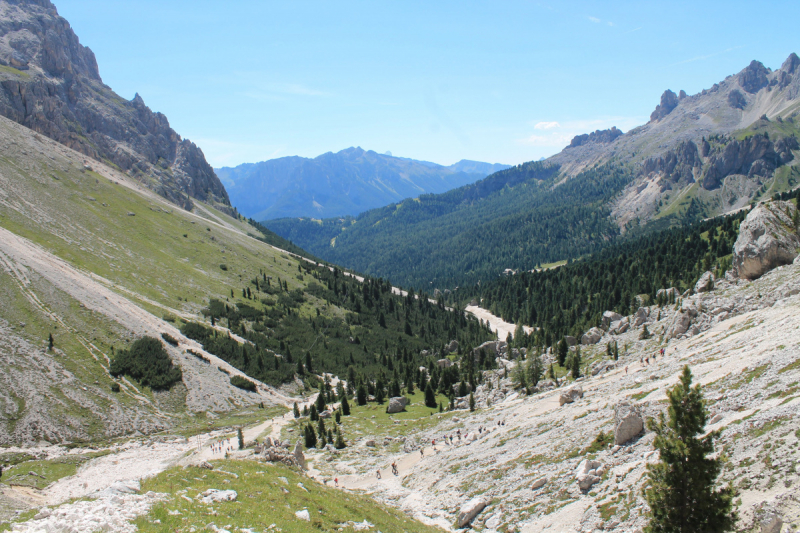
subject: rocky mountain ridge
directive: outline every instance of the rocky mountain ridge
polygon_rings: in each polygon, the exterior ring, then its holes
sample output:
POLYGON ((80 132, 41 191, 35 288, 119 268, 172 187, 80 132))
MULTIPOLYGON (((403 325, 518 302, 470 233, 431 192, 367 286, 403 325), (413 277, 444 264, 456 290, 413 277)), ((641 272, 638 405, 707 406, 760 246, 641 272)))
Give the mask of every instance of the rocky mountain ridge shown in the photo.
POLYGON ((230 194, 232 202, 242 214, 257 220, 266 220, 287 217, 312 217, 316 218, 357 215, 364 211, 424 194, 441 193, 479 180, 509 166, 463 160, 450 166, 381 154, 358 147, 351 147, 335 153, 329 152, 312 159, 295 156, 279 158, 262 162, 215 169, 230 194))
POLYGON ((138 94, 130 101, 123 99, 102 82, 94 53, 81 44, 67 21, 59 15, 54 5, 48 0, 1 0, 0 5, 0 114, 53 139, 95 160, 110 163, 178 205, 188 209, 192 207, 191 198, 196 198, 233 213, 227 193, 199 148, 175 132, 164 115, 150 110, 138 94))

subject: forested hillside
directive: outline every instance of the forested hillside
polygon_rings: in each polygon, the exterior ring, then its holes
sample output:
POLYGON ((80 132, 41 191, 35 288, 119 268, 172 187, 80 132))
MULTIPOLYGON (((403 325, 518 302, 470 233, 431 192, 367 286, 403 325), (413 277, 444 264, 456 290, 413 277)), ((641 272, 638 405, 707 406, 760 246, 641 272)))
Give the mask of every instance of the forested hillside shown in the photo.
POLYGON ((541 162, 531 162, 499 172, 479 182, 439 195, 428 195, 364 213, 357 218, 331 219, 321 221, 286 219, 264 222, 268 228, 324 259, 375 276, 391 279, 395 285, 439 288, 452 287, 493 279, 507 268, 518 269, 594 252, 616 237, 620 232, 609 217, 608 201, 632 179, 626 167, 610 164, 590 169, 562 184, 557 184, 558 168, 541 162))
POLYGON ((202 343, 205 349, 258 380, 277 386, 294 380, 296 376, 304 380, 316 374, 329 373, 340 376, 358 374, 364 381, 389 383, 394 376, 399 383, 420 382, 419 367, 434 368, 436 359, 448 353, 444 347, 455 339, 460 347, 468 350, 495 336, 475 319, 445 308, 442 303, 434 304, 424 295, 416 297, 412 291, 404 297, 393 294, 389 283, 379 279, 365 279, 363 283, 339 270, 304 262, 299 265, 296 277, 307 285, 290 290, 285 280, 261 274, 255 277, 237 294, 230 296, 236 303, 212 299, 203 313, 210 320, 210 324, 187 322, 180 328, 183 334, 202 343), (243 343, 211 327, 218 324, 226 327, 247 341, 243 343))
MULTIPOLYGON (((735 214, 703 221, 689 226, 672 228, 608 247, 591 257, 555 268, 502 277, 490 283, 484 283, 464 292, 464 296, 482 298, 482 305, 508 321, 540 328, 530 341, 534 345, 552 345, 565 335, 579 335, 591 327, 599 325, 604 311, 610 310, 626 315, 633 314, 640 305, 657 303, 658 290, 675 287, 679 294, 692 287, 703 273, 710 270, 719 278, 730 268, 732 249, 738 233, 738 227, 749 210, 744 210, 735 214)), ((775 196, 782 199, 795 198, 799 195, 797 190, 775 196)), ((675 296, 666 296, 662 292, 662 305, 675 296)))

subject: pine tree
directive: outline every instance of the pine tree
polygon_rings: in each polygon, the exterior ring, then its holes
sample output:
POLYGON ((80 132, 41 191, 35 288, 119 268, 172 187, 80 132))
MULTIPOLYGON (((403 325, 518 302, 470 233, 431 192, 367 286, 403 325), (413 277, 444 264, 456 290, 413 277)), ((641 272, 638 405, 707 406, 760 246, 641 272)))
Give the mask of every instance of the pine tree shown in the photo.
POLYGON ((340 424, 341 422, 341 410, 337 410, 335 414, 335 420, 337 424, 340 424))
POLYGON ((334 445, 336 449, 344 449, 346 446, 345 442, 342 436, 340 428, 337 427, 335 444, 334 445))
POLYGON ((309 410, 307 405, 304 405, 303 410, 302 412, 303 416, 309 416, 309 410))
POLYGON ((340 409, 343 416, 349 416, 350 414, 350 408, 349 403, 346 396, 344 396, 341 401, 341 409, 340 409))
POLYGON ((53 350, 54 346, 54 339, 52 333, 49 334, 48 343, 48 350, 51 351, 53 350))
POLYGON ((651 336, 649 332, 646 324, 645 324, 640 334, 639 339, 642 340, 647 340, 651 338, 651 336))
POLYGON ((576 350, 572 358, 571 365, 571 374, 574 380, 580 377, 580 372, 581 358, 580 349, 576 349, 576 350))
POLYGON ((731 484, 715 491, 714 484, 722 469, 722 459, 708 457, 714 453, 714 440, 719 438, 719 431, 702 436, 708 415, 700 386, 692 387, 692 376, 689 367, 685 366, 679 383, 668 391, 669 404, 667 421, 662 413, 657 421, 648 419, 648 428, 655 433, 654 447, 660 452, 661 462, 648 466, 649 483, 644 492, 645 497, 650 507, 650 523, 645 529, 645 533, 666 533, 723 532, 732 530, 737 517, 732 509, 735 492, 731 484))
POLYGON ((533 353, 533 357, 529 363, 528 374, 529 372, 529 379, 532 386, 536 387, 540 381, 544 373, 544 368, 540 357, 538 351, 533 353))
POLYGON ((312 404, 310 410, 310 419, 311 421, 315 421, 319 420, 318 412, 316 408, 316 405, 312 404))
POLYGON ((321 387, 315 404, 317 412, 320 413, 326 410, 327 407, 325 399, 325 392, 323 387, 321 387))
POLYGON ((436 408, 437 406, 436 398, 435 393, 432 386, 429 381, 425 389, 425 403, 426 407, 432 408, 436 408))
POLYGON ((619 358, 619 355, 618 344, 615 340, 614 345, 614 359, 616 362, 619 358))
POLYGON ((305 428, 304 433, 305 444, 306 448, 315 448, 317 444, 317 437, 312 425, 308 423, 305 428))
POLYGON ((357 404, 360 406, 364 406, 367 404, 368 398, 367 390, 364 384, 360 383, 358 386, 356 394, 357 404))
POLYGON ((568 346, 565 339, 561 339, 557 346, 557 359, 559 366, 564 366, 566 359, 568 351, 568 346))
POLYGON ((293 406, 293 414, 295 419, 299 418, 300 416, 300 411, 297 402, 295 402, 293 406))
POLYGON ((237 429, 237 434, 238 440, 239 450, 243 450, 245 447, 243 432, 241 427, 240 427, 238 428, 237 429))
POLYGON ((475 408, 475 401, 474 394, 472 393, 470 393, 469 398, 469 406, 470 412, 474 412, 475 408))

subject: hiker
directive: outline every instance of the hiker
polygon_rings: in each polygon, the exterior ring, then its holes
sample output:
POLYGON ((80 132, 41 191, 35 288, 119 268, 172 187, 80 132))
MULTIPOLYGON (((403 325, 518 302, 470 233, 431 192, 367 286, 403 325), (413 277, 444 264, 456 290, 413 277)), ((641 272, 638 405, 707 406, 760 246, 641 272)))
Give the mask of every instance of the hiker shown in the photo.
POLYGON ((628 368, 626 365, 625 370, 626 376, 628 373, 628 368))
POLYGON ((335 487, 338 487, 339 486, 338 482, 338 478, 336 478, 334 479, 335 485, 335 487))
POLYGON ((395 462, 393 462, 391 466, 392 468, 392 472, 396 477, 398 474, 398 470, 397 466, 395 462))
POLYGON ((378 480, 382 479, 380 470, 379 468, 376 472, 376 476, 378 480))
POLYGON ((420 448, 420 453, 421 457, 424 457, 424 449, 422 448, 420 448))
POLYGON ((436 439, 432 439, 432 446, 434 451, 436 451, 435 440, 436 439))

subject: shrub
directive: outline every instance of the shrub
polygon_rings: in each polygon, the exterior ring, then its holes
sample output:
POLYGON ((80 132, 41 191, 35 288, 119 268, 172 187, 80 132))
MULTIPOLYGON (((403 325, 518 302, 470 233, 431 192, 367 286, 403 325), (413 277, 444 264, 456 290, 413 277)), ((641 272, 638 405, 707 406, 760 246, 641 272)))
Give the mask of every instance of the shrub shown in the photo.
POLYGON ((153 390, 167 390, 182 379, 182 373, 179 367, 175 366, 164 348, 160 340, 152 337, 144 337, 134 342, 128 350, 122 350, 117 352, 110 366, 110 372, 112 376, 117 377, 121 375, 126 375, 138 381, 144 386, 149 387, 153 390))
POLYGON ((256 384, 250 380, 247 379, 241 376, 236 375, 231 377, 230 380, 231 385, 247 391, 254 392, 256 391, 256 384))
POLYGON ((120 392, 121 389, 119 384, 115 382, 111 384, 110 388, 112 392, 116 393, 120 392))
POLYGON ((219 266, 221 270, 226 271, 228 271, 228 266, 225 264, 220 264, 219 266))
POLYGON ((179 341, 167 333, 162 333, 161 336, 164 341, 173 346, 178 346, 179 342, 179 341))

